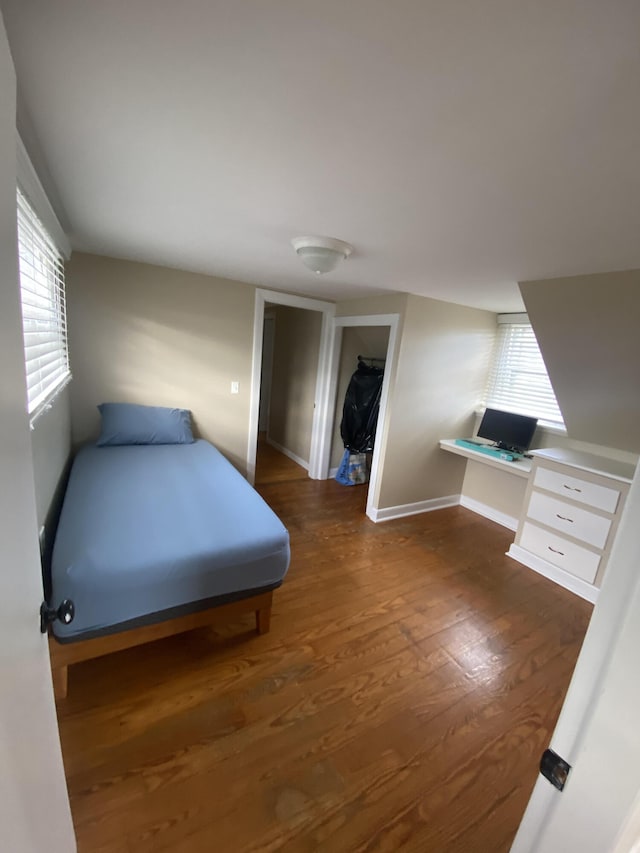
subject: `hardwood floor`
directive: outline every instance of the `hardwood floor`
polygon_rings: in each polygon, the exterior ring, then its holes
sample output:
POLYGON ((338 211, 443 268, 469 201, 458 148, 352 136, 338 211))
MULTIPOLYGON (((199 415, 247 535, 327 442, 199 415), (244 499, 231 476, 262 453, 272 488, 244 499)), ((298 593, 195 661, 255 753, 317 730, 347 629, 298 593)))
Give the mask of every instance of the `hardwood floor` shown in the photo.
POLYGON ((508 850, 536 777, 538 760, 556 721, 591 612, 591 606, 503 555, 514 534, 460 507, 375 525, 365 517, 366 487, 348 487, 282 474, 288 460, 260 449, 260 491, 290 529, 293 559, 285 584, 276 592, 270 634, 256 636, 252 617, 222 630, 204 629, 78 665, 69 670, 69 698, 59 703, 59 721, 73 816, 81 853, 166 851, 244 853, 251 851, 414 851, 422 853, 500 853, 508 850))
POLYGON ((260 433, 258 439, 258 448, 255 480, 256 486, 269 483, 282 482, 297 479, 308 480, 308 474, 305 469, 278 451, 266 441, 266 433, 260 433))

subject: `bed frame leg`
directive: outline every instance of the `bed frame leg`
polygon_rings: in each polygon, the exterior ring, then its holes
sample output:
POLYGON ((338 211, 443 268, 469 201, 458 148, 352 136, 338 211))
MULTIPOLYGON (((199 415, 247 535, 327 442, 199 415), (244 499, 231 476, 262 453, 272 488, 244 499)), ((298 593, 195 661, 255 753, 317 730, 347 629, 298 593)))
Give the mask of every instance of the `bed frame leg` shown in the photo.
POLYGON ((58 700, 66 698, 68 689, 68 666, 62 666, 52 669, 53 685, 55 699, 58 700))
POLYGON ((268 605, 256 611, 256 628, 258 634, 264 634, 268 633, 270 629, 271 613, 271 601, 268 605))

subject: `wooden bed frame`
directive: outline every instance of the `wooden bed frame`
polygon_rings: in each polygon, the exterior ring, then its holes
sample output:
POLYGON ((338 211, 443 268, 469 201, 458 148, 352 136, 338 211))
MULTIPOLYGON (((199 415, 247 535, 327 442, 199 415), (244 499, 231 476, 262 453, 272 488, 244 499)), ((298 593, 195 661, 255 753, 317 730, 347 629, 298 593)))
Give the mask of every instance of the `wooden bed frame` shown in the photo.
POLYGON ((49 646, 55 698, 62 699, 66 697, 68 688, 68 669, 70 665, 202 627, 231 621, 236 617, 255 610, 257 634, 265 634, 270 630, 273 589, 256 595, 213 607, 205 610, 173 618, 150 625, 131 629, 101 637, 67 643, 59 643, 51 633, 49 637, 49 646))

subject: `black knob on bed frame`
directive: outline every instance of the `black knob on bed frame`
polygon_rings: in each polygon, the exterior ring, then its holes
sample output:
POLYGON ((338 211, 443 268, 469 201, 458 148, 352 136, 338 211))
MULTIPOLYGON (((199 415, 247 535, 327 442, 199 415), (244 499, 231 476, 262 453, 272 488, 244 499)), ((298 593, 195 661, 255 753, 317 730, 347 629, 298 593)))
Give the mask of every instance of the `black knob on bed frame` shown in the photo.
POLYGON ((73 620, 75 613, 75 605, 71 599, 64 599, 57 609, 49 607, 47 603, 43 601, 40 610, 40 627, 41 633, 46 633, 49 625, 58 619, 65 624, 70 624, 73 620))

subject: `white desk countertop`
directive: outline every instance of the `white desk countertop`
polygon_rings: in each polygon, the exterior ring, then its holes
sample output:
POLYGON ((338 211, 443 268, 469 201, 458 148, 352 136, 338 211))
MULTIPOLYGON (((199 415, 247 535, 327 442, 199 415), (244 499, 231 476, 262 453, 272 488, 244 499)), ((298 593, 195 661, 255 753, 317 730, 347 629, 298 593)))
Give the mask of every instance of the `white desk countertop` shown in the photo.
POLYGON ((439 442, 441 449, 462 456, 475 462, 479 462, 498 469, 507 473, 528 479, 532 465, 532 460, 526 458, 511 461, 502 459, 456 444, 454 439, 441 439, 439 442))
POLYGON ((534 456, 556 462, 569 465, 580 470, 602 475, 625 482, 630 483, 633 479, 635 471, 635 464, 607 457, 570 449, 543 448, 531 451, 534 456))

